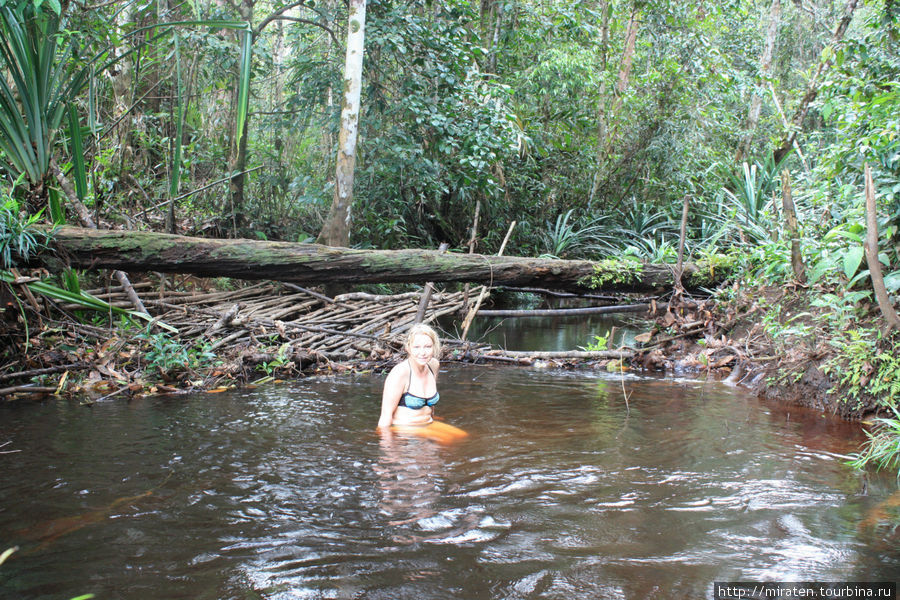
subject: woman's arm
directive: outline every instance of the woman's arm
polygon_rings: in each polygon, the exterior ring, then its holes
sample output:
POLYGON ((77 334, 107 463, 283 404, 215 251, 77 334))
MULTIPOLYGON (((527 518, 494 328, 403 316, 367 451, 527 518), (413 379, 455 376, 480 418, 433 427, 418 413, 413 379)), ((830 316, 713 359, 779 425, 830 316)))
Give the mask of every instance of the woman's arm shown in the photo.
POLYGON ((393 368, 385 381, 383 390, 381 412, 377 428, 384 429, 389 428, 392 423, 394 413, 399 403, 400 398, 403 392, 403 379, 400 373, 402 363, 393 368))

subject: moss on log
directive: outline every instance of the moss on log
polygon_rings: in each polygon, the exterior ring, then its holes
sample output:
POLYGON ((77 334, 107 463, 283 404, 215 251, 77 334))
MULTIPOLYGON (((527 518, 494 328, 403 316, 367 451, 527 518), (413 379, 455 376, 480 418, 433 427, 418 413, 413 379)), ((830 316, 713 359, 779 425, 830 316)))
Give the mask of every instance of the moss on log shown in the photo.
MULTIPOLYGON (((514 287, 539 287, 577 292, 596 290, 645 293, 670 289, 674 283, 672 266, 609 260, 598 262, 447 253, 430 250, 366 250, 330 247, 312 244, 235 239, 208 239, 149 232, 98 230, 63 226, 55 231, 52 243, 55 253, 42 256, 41 261, 50 268, 110 269, 191 274, 206 277, 227 277, 250 280, 273 280, 305 285, 386 283, 467 282, 514 287)), ((689 263, 685 267, 684 282, 687 289, 711 285, 724 276, 722 268, 718 273, 689 263)))

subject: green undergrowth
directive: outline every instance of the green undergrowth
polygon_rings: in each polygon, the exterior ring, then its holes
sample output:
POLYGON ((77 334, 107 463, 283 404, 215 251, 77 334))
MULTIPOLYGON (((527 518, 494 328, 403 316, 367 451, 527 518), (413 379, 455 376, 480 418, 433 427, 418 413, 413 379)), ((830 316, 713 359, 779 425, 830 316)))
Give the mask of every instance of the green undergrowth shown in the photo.
POLYGON ((622 260, 607 259, 596 261, 593 266, 594 272, 590 280, 590 286, 594 289, 602 289, 610 284, 615 285, 624 285, 640 281, 642 270, 642 263, 636 260, 622 260))
POLYGON ((898 481, 900 478, 900 413, 897 409, 892 408, 893 417, 880 417, 875 419, 875 426, 872 432, 866 432, 868 439, 861 450, 849 464, 859 469, 863 469, 869 465, 874 465, 878 469, 885 469, 897 472, 898 481))
POLYGON ((721 313, 738 313, 750 341, 764 339, 766 348, 763 352, 772 359, 766 380, 770 391, 786 391, 784 397, 791 397, 791 390, 798 397, 816 393, 821 396, 823 406, 831 406, 833 412, 849 417, 871 419, 877 424, 868 441, 851 463, 856 468, 872 467, 893 470, 900 466, 900 422, 896 419, 900 407, 900 332, 884 333, 882 321, 870 291, 839 286, 749 285, 740 282, 720 291, 717 297, 721 313))
POLYGON ((848 412, 858 414, 894 410, 900 398, 900 338, 897 334, 883 335, 880 329, 878 315, 868 302, 870 294, 866 292, 812 290, 763 292, 758 289, 745 292, 745 310, 760 327, 771 347, 773 355, 782 358, 777 372, 769 378, 769 383, 777 385, 797 383, 812 362, 834 384, 827 394, 834 402, 845 404, 848 412), (750 303, 746 297, 755 297, 750 303))
POLYGON ((150 333, 146 330, 136 336, 136 340, 142 344, 144 366, 147 372, 158 376, 165 380, 176 378, 182 375, 195 375, 199 371, 210 368, 218 362, 215 353, 211 350, 209 342, 184 343, 173 338, 165 332, 150 333))
POLYGON ((705 253, 696 263, 698 270, 691 275, 691 283, 699 287, 711 287, 718 282, 730 278, 735 272, 738 265, 738 260, 734 255, 714 252, 709 253, 705 253))
POLYGON ((828 342, 836 351, 824 364, 822 370, 832 378, 843 401, 850 403, 855 409, 862 409, 867 398, 873 400, 876 408, 895 410, 900 396, 900 346, 896 336, 883 337, 874 327, 857 327, 834 333, 828 342))

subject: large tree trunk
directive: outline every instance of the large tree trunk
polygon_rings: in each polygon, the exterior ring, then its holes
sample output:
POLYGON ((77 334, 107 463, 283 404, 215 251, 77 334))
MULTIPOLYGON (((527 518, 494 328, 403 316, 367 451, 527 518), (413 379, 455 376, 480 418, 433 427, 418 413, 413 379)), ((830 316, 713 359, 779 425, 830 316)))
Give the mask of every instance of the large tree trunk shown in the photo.
POLYGON ((616 87, 616 98, 617 104, 621 104, 629 83, 635 49, 638 24, 638 6, 636 1, 632 6, 632 10, 628 25, 622 59, 616 87))
MULTIPOLYGON (((592 183, 588 200, 588 209, 592 207, 597 193, 601 175, 601 170, 604 166, 605 162, 604 154, 605 150, 606 124, 605 103, 605 89, 601 86, 598 102, 597 121, 597 138, 596 147, 597 151, 596 168, 592 178, 592 183)), ((601 36, 600 51, 602 72, 605 72, 607 67, 609 46, 609 23, 610 11, 609 0, 601 0, 600 6, 601 20, 601 36)))
POLYGON ((349 238, 358 131, 364 46, 364 37, 366 0, 350 0, 350 8, 344 81, 344 94, 336 169, 333 204, 317 240, 317 242, 333 246, 349 246, 349 238))
MULTIPOLYGON (((51 269, 62 269, 61 261, 74 268, 185 273, 208 277, 227 277, 252 280, 275 280, 304 285, 329 284, 456 282, 476 282, 495 286, 536 287, 582 292, 597 290, 649 293, 670 289, 674 285, 672 265, 601 262, 488 256, 476 254, 441 253, 431 250, 358 250, 310 244, 248 240, 207 239, 148 232, 96 230, 63 226, 52 237, 58 256, 44 256, 42 260, 51 269), (598 282, 597 288, 591 288, 591 278, 598 282)), ((683 284, 687 290, 711 285, 727 275, 720 269, 713 273, 689 263, 684 266, 683 284)))

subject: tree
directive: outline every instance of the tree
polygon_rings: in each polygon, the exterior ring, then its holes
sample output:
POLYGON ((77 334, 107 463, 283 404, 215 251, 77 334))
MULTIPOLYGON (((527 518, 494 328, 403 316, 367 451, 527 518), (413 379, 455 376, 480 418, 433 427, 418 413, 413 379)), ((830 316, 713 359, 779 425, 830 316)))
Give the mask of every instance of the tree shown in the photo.
MULTIPOLYGON (((594 176, 590 194, 590 203, 596 195, 600 178, 599 174, 605 169, 608 156, 615 141, 616 126, 630 79, 635 50, 639 20, 638 3, 633 2, 625 36, 625 42, 615 89, 613 104, 608 111, 600 111, 598 115, 598 150, 596 172, 594 176), (609 123, 614 125, 608 128, 609 123)), ((604 64, 606 61, 606 48, 602 50, 604 64)), ((606 37, 607 24, 603 24, 603 32, 606 37)), ((609 7, 604 6, 603 10, 604 16, 609 7)))
POLYGON ((467 26, 478 18, 470 5, 444 6, 442 10, 416 11, 403 1, 372 4, 367 34, 366 141, 366 163, 357 173, 358 190, 367 201, 357 204, 355 236, 379 247, 395 247, 415 239, 417 244, 437 247, 441 242, 460 243, 468 239, 475 206, 480 200, 484 220, 494 219, 505 198, 502 168, 515 156, 520 135, 509 87, 497 81, 480 63, 489 60, 467 26))
POLYGON ((359 121, 364 45, 366 0, 350 0, 350 5, 344 83, 344 99, 341 114, 341 126, 337 152, 334 197, 330 212, 317 239, 319 243, 334 246, 349 246, 350 227, 359 121))
MULTIPOLYGON (((229 167, 232 175, 230 180, 231 202, 230 210, 235 237, 238 227, 242 224, 245 199, 245 191, 247 155, 249 125, 248 98, 243 97, 243 87, 239 87, 235 92, 233 103, 234 109, 234 121, 229 167)), ((241 20, 252 24, 255 0, 241 0, 238 9, 241 20)), ((237 36, 245 47, 243 51, 249 62, 250 54, 253 42, 253 35, 245 32, 237 36)), ((240 71, 243 67, 239 65, 235 74, 240 80, 240 71)), ((246 68, 249 76, 249 64, 246 68)))

